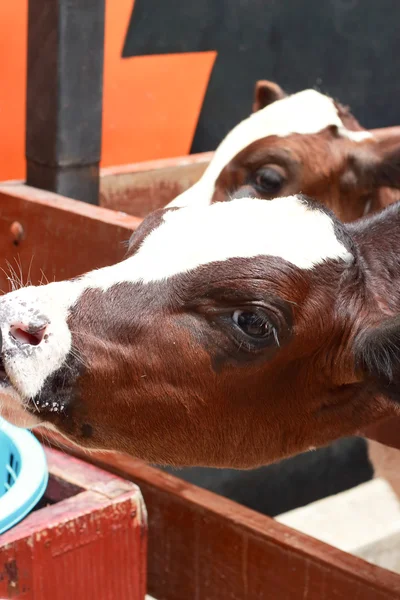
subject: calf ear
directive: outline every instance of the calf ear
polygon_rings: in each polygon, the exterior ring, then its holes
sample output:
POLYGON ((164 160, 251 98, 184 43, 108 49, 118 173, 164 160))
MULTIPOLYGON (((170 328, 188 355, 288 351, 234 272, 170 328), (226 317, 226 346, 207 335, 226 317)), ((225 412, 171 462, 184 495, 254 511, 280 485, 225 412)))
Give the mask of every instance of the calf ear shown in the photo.
POLYGON ((387 128, 375 130, 374 134, 378 144, 378 149, 379 159, 375 169, 374 178, 375 187, 385 187, 400 188, 400 127, 389 127, 387 128))
POLYGON ((400 189, 400 127, 389 127, 381 129, 371 130, 375 138, 374 151, 373 155, 366 153, 362 148, 353 155, 355 169, 359 181, 369 188, 375 189, 384 187, 400 189))
POLYGON ((275 101, 280 100, 286 97, 285 93, 278 84, 265 80, 260 80, 255 83, 254 97, 253 108, 253 112, 256 112, 264 108, 275 101))
POLYGON ((400 140, 400 126, 392 126, 394 127, 389 127, 374 129, 369 130, 370 132, 378 142, 384 145, 390 144, 391 140, 392 141, 397 144, 398 144, 400 140))
POLYGON ((365 379, 371 383, 376 392, 395 401, 400 403, 400 315, 387 320, 376 327, 368 329, 360 334, 355 341, 355 360, 357 370, 362 373, 365 379))

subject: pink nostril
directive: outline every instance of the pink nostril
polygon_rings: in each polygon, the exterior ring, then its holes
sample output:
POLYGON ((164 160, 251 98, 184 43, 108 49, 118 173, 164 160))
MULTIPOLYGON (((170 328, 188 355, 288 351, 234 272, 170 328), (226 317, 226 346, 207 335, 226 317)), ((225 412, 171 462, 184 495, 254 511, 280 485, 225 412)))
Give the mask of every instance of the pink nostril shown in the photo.
POLYGON ((44 337, 47 329, 47 324, 41 327, 34 327, 20 324, 10 326, 10 332, 12 337, 19 342, 27 345, 36 346, 40 344, 44 337))

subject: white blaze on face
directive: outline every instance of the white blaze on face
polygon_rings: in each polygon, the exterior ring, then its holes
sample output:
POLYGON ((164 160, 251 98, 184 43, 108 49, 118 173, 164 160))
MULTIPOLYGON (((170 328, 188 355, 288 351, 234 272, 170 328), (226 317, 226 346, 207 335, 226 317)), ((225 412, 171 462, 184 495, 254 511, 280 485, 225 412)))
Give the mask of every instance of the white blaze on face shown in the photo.
POLYGON ((162 223, 147 236, 135 254, 121 263, 89 273, 76 283, 83 289, 100 289, 104 291, 119 283, 147 283, 167 280, 172 277, 215 262, 225 261, 231 258, 250 258, 260 256, 270 256, 282 258, 301 269, 309 269, 329 259, 350 262, 353 257, 336 236, 333 222, 328 214, 307 204, 298 195, 276 199, 272 202, 249 198, 235 199, 228 203, 218 203, 207 206, 192 206, 166 212, 162 223))
POLYGON ((173 207, 182 207, 191 204, 210 204, 214 192, 216 180, 226 165, 240 152, 255 141, 270 136, 286 137, 292 134, 315 134, 330 126, 336 126, 340 136, 359 142, 372 137, 371 133, 366 131, 352 131, 345 128, 332 99, 310 88, 277 101, 254 113, 234 127, 221 143, 217 149, 210 164, 201 178, 197 183, 174 199, 168 206, 173 207))
POLYGON ((328 259, 351 261, 353 257, 336 236, 333 221, 327 213, 310 206, 296 195, 268 202, 249 198, 235 199, 228 203, 218 203, 207 206, 190 206, 182 209, 166 212, 163 223, 149 234, 142 245, 134 256, 118 266, 121 272, 121 281, 131 271, 133 281, 147 282, 164 280, 175 275, 189 271, 201 266, 238 257, 248 258, 260 256, 279 257, 302 269, 310 269, 328 259))
POLYGON ((202 266, 234 258, 254 258, 258 256, 268 256, 281 258, 301 269, 311 269, 329 259, 352 262, 353 256, 336 236, 332 219, 328 214, 304 202, 299 195, 276 199, 272 202, 250 198, 235 199, 227 203, 217 203, 206 206, 196 205, 166 212, 162 223, 147 236, 135 254, 121 263, 89 273, 79 280, 79 285, 86 289, 91 288, 105 291, 114 285, 121 283, 147 283, 167 280, 173 276, 183 274, 202 266))
MULTIPOLYGON (((104 291, 115 285, 125 283, 165 281, 169 278, 211 263, 238 257, 272 256, 281 258, 301 269, 310 269, 328 259, 351 261, 352 256, 336 236, 332 219, 324 212, 308 205, 297 195, 269 202, 247 198, 206 206, 195 206, 166 212, 160 225, 150 232, 134 255, 118 264, 93 271, 76 280, 50 284, 45 286, 24 288, 0 298, 0 321, 3 337, 3 361, 14 388, 22 399, 34 398, 39 393, 46 378, 61 367, 71 349, 72 336, 67 323, 69 312, 85 290, 96 289, 104 291), (28 324, 44 317, 48 320, 48 339, 37 346, 18 345, 9 333, 10 326, 18 322, 28 324)), ((131 302, 133 312, 135 300, 134 295, 131 302)))

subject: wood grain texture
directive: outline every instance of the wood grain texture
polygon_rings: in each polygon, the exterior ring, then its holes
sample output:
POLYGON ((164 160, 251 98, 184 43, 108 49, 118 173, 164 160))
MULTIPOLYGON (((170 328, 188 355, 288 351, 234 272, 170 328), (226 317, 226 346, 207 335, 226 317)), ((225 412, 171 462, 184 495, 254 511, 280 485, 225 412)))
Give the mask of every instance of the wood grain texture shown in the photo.
POLYGON ((33 512, 19 524, 0 537, 0 598, 20 598, 26 600, 63 600, 93 598, 97 600, 112 600, 126 598, 130 600, 144 600, 146 589, 147 516, 140 490, 133 484, 56 450, 48 449, 46 451, 51 479, 62 479, 78 492, 73 495, 67 493, 55 503, 33 512))
POLYGON ((209 152, 183 157, 138 163, 109 168, 101 170, 100 187, 100 205, 110 209, 119 210, 142 218, 151 212, 164 206, 177 196, 190 187, 202 176, 214 153, 209 152))
POLYGON ((89 270, 112 264, 123 259, 126 251, 125 243, 142 220, 137 218, 77 201, 17 183, 0 184, 0 266, 4 271, 0 270, 0 291, 10 291, 10 286, 5 274, 11 272, 10 264, 18 277, 22 276, 24 285, 28 280, 35 284, 42 282, 65 279, 79 275, 89 270), (22 239, 18 242, 12 232, 15 221, 22 226, 22 239))

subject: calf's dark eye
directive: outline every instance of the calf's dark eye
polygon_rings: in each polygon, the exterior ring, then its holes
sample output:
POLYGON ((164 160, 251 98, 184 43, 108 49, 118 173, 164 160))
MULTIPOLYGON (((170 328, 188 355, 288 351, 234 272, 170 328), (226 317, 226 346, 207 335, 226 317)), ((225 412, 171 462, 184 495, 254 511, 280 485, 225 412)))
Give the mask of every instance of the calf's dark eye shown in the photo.
POLYGON ((274 328, 264 315, 254 311, 240 310, 236 310, 232 315, 232 319, 236 326, 241 329, 243 333, 252 338, 259 339, 267 338, 274 334, 274 328))
POLYGON ((284 185, 285 178, 282 172, 276 168, 269 167, 265 167, 257 172, 254 177, 254 184, 257 189, 262 193, 271 194, 278 193, 284 185))

